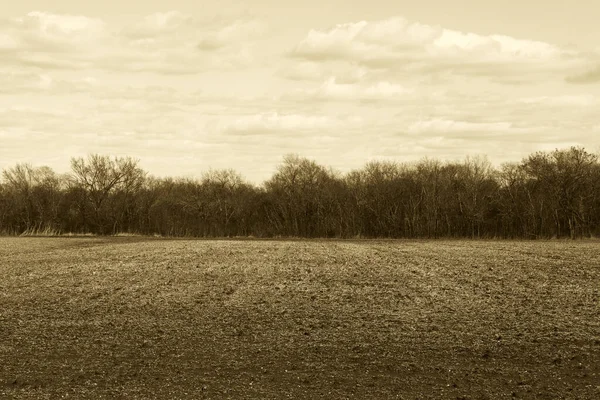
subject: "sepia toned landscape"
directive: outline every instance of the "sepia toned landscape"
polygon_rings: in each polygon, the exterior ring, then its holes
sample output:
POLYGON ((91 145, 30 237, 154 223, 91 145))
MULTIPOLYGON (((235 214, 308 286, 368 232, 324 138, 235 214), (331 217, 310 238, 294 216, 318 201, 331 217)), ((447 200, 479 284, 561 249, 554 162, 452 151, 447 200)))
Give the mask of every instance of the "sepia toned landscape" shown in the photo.
POLYGON ((0 397, 10 399, 153 399, 279 399, 283 398, 438 399, 594 399, 600 397, 600 254, 597 241, 483 241, 181 240, 124 237, 118 238, 0 238, 0 360, 0 397))
POLYGON ((600 398, 600 6, 599 0, 548 1, 544 0, 126 0, 5 0, 0 7, 0 400, 352 399, 457 400, 533 399, 596 400, 600 398))

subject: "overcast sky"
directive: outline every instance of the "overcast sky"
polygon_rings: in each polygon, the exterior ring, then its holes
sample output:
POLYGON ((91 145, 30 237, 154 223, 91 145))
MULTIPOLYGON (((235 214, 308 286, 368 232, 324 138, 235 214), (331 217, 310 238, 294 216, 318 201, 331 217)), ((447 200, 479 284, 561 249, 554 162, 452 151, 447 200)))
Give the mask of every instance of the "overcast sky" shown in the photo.
POLYGON ((199 176, 208 169, 234 168, 254 183, 270 177, 285 153, 297 153, 345 172, 374 159, 416 160, 426 156, 452 160, 485 153, 494 164, 518 160, 534 151, 581 145, 594 152, 600 150, 600 3, 596 0, 549 1, 545 0, 374 0, 364 1, 320 0, 286 1, 106 0, 94 2, 75 0, 21 0, 0 6, 0 170, 20 162, 51 166, 58 172, 68 172, 70 157, 94 153, 139 157, 142 167, 156 176, 199 176))

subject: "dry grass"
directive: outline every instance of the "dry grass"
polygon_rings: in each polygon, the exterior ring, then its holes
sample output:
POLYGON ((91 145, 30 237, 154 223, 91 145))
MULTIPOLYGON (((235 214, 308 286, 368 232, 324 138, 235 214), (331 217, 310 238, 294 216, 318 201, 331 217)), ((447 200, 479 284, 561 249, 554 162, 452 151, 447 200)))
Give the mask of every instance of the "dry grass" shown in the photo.
POLYGON ((0 238, 0 398, 37 399, 73 398, 78 399, 169 399, 230 398, 491 399, 514 398, 549 399, 600 399, 600 250, 598 242, 430 241, 201 241, 124 237, 116 238, 0 238))

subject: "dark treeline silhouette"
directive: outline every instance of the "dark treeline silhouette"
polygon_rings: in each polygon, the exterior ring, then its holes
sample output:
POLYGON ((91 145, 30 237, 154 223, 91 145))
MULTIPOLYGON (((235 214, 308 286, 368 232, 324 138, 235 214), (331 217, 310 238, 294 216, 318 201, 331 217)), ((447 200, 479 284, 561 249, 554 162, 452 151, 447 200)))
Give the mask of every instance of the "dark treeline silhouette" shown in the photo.
POLYGON ((0 186, 0 234, 35 234, 90 233, 104 235, 123 233, 171 236, 218 237, 249 236, 259 237, 472 238, 511 238, 592 237, 600 234, 600 165, 598 157, 582 148, 574 148, 535 153, 517 163, 507 163, 496 169, 484 158, 468 158, 462 162, 444 162, 428 159, 414 163, 370 162, 361 169, 343 175, 310 160, 293 155, 286 156, 274 175, 260 186, 249 184, 233 170, 210 171, 197 180, 150 177, 140 168, 137 160, 96 155, 71 160, 71 174, 59 175, 49 168, 20 164, 3 171, 0 186))

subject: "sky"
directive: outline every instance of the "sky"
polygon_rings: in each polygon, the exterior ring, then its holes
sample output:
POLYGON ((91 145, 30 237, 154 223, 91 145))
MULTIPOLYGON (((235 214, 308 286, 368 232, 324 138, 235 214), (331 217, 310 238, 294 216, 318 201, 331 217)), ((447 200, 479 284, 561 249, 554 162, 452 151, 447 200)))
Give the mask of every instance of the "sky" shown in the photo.
POLYGON ((270 178, 285 155, 293 152, 346 173, 372 160, 414 161, 425 157, 456 161, 468 155, 486 155, 493 164, 520 160, 533 152, 579 145, 600 153, 600 3, 595 0, 494 0, 375 0, 365 1, 319 0, 287 1, 277 0, 216 1, 180 0, 142 0, 87 2, 76 0, 21 0, 0 6, 0 170, 21 162, 49 166, 60 173, 69 172, 70 158, 94 153, 138 158, 143 169, 156 176, 198 177, 210 169, 234 169, 256 184, 270 178))

